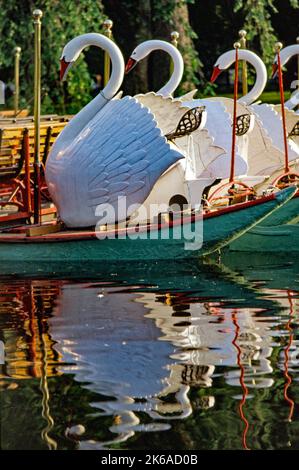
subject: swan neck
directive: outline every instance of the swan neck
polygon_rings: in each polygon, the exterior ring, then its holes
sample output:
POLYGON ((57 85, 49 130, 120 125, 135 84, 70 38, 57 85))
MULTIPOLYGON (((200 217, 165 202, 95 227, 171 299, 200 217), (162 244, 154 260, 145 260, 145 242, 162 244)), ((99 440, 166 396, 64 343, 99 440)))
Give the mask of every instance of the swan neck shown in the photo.
POLYGON ((281 63, 283 65, 285 65, 293 56, 298 55, 299 55, 299 44, 293 44, 282 49, 280 53, 281 63))
POLYGON ((250 105, 259 98, 265 87, 267 82, 267 71, 265 65, 261 59, 255 54, 250 51, 244 50, 239 50, 239 59, 245 61, 249 63, 254 67, 256 74, 256 79, 254 85, 250 91, 239 99, 239 102, 246 105, 250 105))
POLYGON ((95 115, 106 105, 108 101, 112 99, 119 89, 122 83, 124 75, 124 59, 118 47, 109 39, 99 34, 93 33, 95 34, 87 34, 78 37, 77 51, 79 55, 85 47, 92 46, 97 46, 109 53, 112 66, 112 72, 109 81, 103 90, 99 94, 74 116, 70 122, 65 128, 58 138, 55 143, 59 143, 59 137, 63 137, 60 142, 64 145, 74 139, 95 115))
POLYGON ((163 96, 167 97, 172 95, 179 85, 182 79, 184 70, 184 65, 181 53, 178 50, 178 49, 171 44, 164 41, 154 40, 149 42, 149 53, 155 50, 162 50, 166 52, 172 58, 173 64, 173 72, 170 78, 167 82, 157 93, 163 96))

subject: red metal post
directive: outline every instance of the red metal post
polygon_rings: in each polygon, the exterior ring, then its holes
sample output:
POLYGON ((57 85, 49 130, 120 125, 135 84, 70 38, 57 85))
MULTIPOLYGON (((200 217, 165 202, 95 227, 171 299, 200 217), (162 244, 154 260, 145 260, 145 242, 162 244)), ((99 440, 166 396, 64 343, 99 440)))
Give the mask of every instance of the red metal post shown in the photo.
POLYGON ((238 51, 239 45, 238 43, 234 45, 236 53, 235 60, 235 66, 234 89, 234 100, 233 115, 232 138, 231 160, 230 177, 229 182, 233 182, 234 178, 235 168, 235 158, 236 138, 236 134, 237 114, 237 110, 238 88, 238 61, 239 63, 238 55, 238 51))
POLYGON ((24 140, 25 162, 25 199, 26 197, 25 204, 25 210, 29 213, 31 213, 31 189, 30 184, 31 186, 30 177, 30 153, 29 134, 29 130, 26 128, 24 131, 24 140))

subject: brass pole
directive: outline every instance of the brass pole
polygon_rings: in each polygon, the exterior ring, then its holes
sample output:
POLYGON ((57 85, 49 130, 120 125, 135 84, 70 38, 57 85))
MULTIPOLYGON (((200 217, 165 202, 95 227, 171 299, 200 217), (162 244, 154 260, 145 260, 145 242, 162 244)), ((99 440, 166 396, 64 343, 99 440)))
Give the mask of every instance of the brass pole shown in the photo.
POLYGON ((34 224, 38 224, 40 221, 40 206, 41 202, 40 195, 40 125, 41 103, 41 25, 42 11, 38 9, 33 11, 35 39, 34 42, 34 224))
MULTIPOLYGON (((106 86, 109 80, 110 76, 110 59, 109 55, 105 50, 104 59, 104 86, 106 86)), ((103 23, 104 29, 104 33, 110 40, 112 37, 112 30, 113 24, 112 20, 108 19, 103 23)))
MULTIPOLYGON (((174 47, 178 48, 178 44, 179 34, 177 31, 173 31, 171 34, 171 43, 174 47)), ((174 67, 172 59, 171 58, 170 67, 170 75, 174 74, 173 73, 174 67)))
MULTIPOLYGON (((245 60, 243 60, 242 63, 242 92, 243 96, 247 94, 248 92, 248 87, 247 68, 247 64, 245 60)), ((240 40, 239 40, 241 47, 241 49, 246 49, 246 38, 247 32, 244 30, 240 30, 239 33, 240 40)))
POLYGON ((19 108, 19 70, 20 58, 21 48, 16 46, 14 50, 15 54, 15 59, 14 78, 14 87, 15 85, 14 94, 14 113, 15 117, 17 116, 19 108))

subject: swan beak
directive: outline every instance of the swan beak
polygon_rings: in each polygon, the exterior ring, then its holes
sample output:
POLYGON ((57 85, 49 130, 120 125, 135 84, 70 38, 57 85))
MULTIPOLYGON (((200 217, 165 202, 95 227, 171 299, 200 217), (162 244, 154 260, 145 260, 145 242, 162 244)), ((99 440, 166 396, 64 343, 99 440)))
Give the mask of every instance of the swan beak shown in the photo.
POLYGON ((271 77, 273 80, 276 76, 278 71, 278 65, 277 63, 273 63, 272 66, 272 73, 271 77))
POLYGON ((62 81, 66 78, 65 77, 70 65, 71 65, 71 62, 66 62, 64 56, 60 61, 60 81, 62 81))
POLYGON ((223 70, 218 67, 220 66, 214 66, 213 72, 210 80, 211 83, 214 83, 215 81, 221 73, 222 71, 223 70))
POLYGON ((125 69, 125 73, 127 74, 137 65, 137 61, 134 59, 130 57, 127 62, 125 69))

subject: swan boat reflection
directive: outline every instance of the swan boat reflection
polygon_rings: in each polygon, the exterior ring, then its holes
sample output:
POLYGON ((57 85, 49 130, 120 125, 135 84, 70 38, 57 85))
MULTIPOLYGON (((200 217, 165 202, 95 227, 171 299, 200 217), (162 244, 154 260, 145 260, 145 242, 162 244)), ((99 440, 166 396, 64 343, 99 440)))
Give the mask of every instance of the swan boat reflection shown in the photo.
MULTIPOLYGON (((51 436, 55 420, 55 409, 51 410, 47 378, 60 374, 74 377, 74 382, 95 395, 91 405, 91 416, 109 419, 109 437, 104 439, 81 435, 74 440, 76 447, 98 449, 126 441, 136 433, 169 430, 173 422, 178 421, 219 406, 218 381, 222 380, 234 390, 232 398, 238 403, 239 414, 244 426, 243 445, 248 447, 248 402, 252 397, 255 389, 268 389, 276 387, 277 366, 284 381, 284 398, 291 418, 295 409, 292 397, 292 378, 298 369, 298 343, 293 325, 297 322, 296 294, 293 290, 289 296, 272 288, 259 287, 262 296, 257 296, 256 288, 247 288, 248 280, 234 282, 234 272, 220 271, 221 275, 211 266, 210 271, 193 271, 192 275, 178 278, 170 273, 168 278, 159 272, 149 274, 149 282, 141 284, 141 273, 125 285, 119 280, 113 285, 112 277, 98 282, 86 281, 79 284, 73 281, 19 281, 10 292, 10 296, 0 298, 5 309, 9 300, 19 306, 15 321, 20 322, 19 337, 5 334, 8 345, 7 362, 2 379, 10 377, 10 386, 19 378, 40 377, 46 423, 44 437, 50 447, 56 447, 51 436), (282 317, 272 316, 269 312, 281 308, 282 317), (25 345, 21 345, 21 329, 25 332, 25 345), (16 350, 23 354, 22 358, 16 356, 16 350), (230 303, 226 301, 229 292, 230 303), (290 315, 290 298, 292 306, 290 315)), ((2 292, 7 292, 7 282, 2 281, 2 292)), ((66 435, 71 422, 67 421, 65 428, 66 435)))

